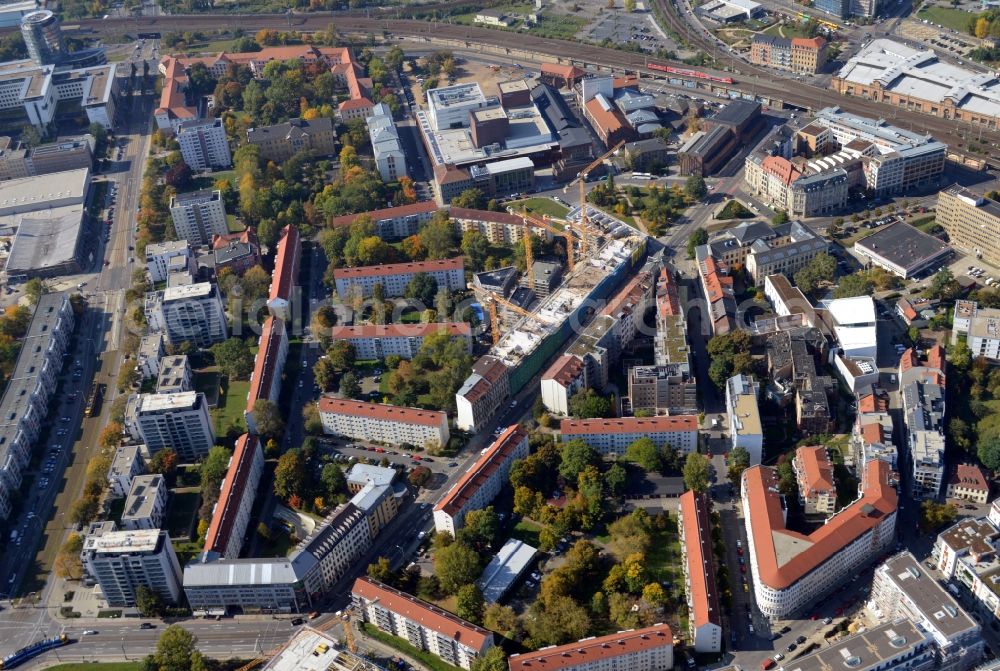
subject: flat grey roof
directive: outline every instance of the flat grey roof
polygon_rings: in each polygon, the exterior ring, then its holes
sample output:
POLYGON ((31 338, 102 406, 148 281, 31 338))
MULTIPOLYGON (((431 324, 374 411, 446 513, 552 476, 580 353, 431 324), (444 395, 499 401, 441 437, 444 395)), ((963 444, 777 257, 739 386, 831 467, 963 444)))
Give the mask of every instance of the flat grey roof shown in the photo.
POLYGON ((855 246, 881 257, 893 264, 904 269, 916 268, 949 251, 949 246, 939 239, 927 234, 904 222, 897 222, 888 225, 874 233, 856 242, 855 246))
POLYGON ((20 219, 6 266, 7 274, 37 273, 41 271, 51 270, 54 272, 71 271, 75 264, 79 262, 78 255, 83 229, 84 209, 82 204, 55 208, 46 211, 20 215, 12 215, 20 219))
POLYGON ((878 570, 884 572, 898 588, 912 602, 922 615, 928 626, 937 629, 945 639, 951 639, 962 632, 978 630, 979 626, 926 570, 910 552, 904 552, 889 559, 878 570))
POLYGON ((299 580, 293 568, 292 562, 287 559, 236 559, 210 562, 191 562, 184 567, 183 587, 219 587, 249 585, 292 584, 299 580))
POLYGON ((537 552, 535 548, 516 539, 509 539, 497 554, 493 557, 477 582, 481 590, 486 603, 494 603, 500 600, 530 564, 537 552))
POLYGON ((925 634, 911 621, 904 619, 882 624, 866 631, 848 637, 808 655, 781 664, 782 671, 830 671, 830 669, 848 669, 852 671, 869 671, 881 668, 888 662, 905 655, 916 653, 923 649, 930 647, 930 642, 925 634))

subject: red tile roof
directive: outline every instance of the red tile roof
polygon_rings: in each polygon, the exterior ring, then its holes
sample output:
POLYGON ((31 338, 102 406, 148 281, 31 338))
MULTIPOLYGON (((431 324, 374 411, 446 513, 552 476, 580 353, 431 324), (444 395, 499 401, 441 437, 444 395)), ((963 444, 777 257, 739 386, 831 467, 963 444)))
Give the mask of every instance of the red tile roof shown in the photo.
POLYGON ((764 171, 777 177, 786 185, 790 184, 801 176, 801 172, 788 160, 779 156, 768 156, 763 161, 761 165, 764 171))
POLYGON ((883 444, 885 441, 885 437, 882 425, 877 422, 872 422, 862 426, 862 437, 864 442, 868 444, 883 444))
POLYGON ((577 379, 584 369, 582 361, 577 357, 568 354, 564 354, 557 359, 545 372, 542 376, 541 380, 554 380, 563 386, 567 386, 577 379))
POLYGON ((803 496, 808 497, 815 493, 826 493, 834 489, 833 468, 825 446, 805 446, 797 449, 795 457, 798 461, 803 473, 804 487, 803 496))
POLYGON ((232 243, 240 243, 258 245, 258 240, 253 227, 247 227, 244 231, 237 233, 233 233, 222 235, 212 235, 211 248, 214 250, 219 250, 226 249, 232 243))
POLYGON ((657 307, 660 318, 668 316, 681 314, 680 310, 676 284, 669 269, 663 269, 657 281, 657 307))
POLYGON ((449 322, 445 323, 407 323, 383 325, 377 324, 363 324, 352 326, 331 327, 330 334, 334 339, 367 338, 416 337, 423 337, 443 331, 447 331, 453 337, 471 337, 471 325, 466 322, 449 322))
POLYGON ((480 652, 492 645, 493 634, 486 630, 422 600, 366 577, 359 577, 352 586, 352 593, 369 601, 378 601, 379 605, 445 637, 454 640, 467 647, 480 652))
POLYGON ((551 646, 534 652, 509 656, 508 663, 510 671, 553 671, 570 667, 594 664, 603 660, 632 655, 648 650, 673 645, 673 632, 667 624, 657 624, 652 626, 635 630, 630 630, 599 637, 593 637, 560 646, 551 646))
POLYGON ((791 39, 791 46, 794 47, 819 50, 826 44, 826 40, 821 37, 808 38, 796 37, 791 39))
POLYGON ((968 489, 974 489, 982 491, 989 491, 989 484, 983 469, 976 465, 964 463, 956 465, 952 472, 948 482, 948 486, 956 486, 968 489))
POLYGON ((600 314, 616 316, 630 312, 643 302, 652 286, 652 275, 648 272, 640 272, 634 277, 616 294, 610 300, 600 314))
POLYGON ((709 624, 721 625, 721 614, 716 583, 716 573, 713 562, 713 554, 711 546, 711 524, 709 514, 709 499, 703 494, 688 490, 679 499, 680 513, 683 519, 685 557, 690 588, 689 598, 691 610, 690 616, 696 628, 709 624))
POLYGON ((342 111, 345 110, 371 108, 375 105, 370 100, 364 97, 352 98, 344 101, 339 104, 338 109, 342 111))
POLYGON ((517 424, 510 426, 487 448, 476 462, 438 503, 435 507, 435 511, 443 511, 452 516, 458 513, 493 474, 497 472, 516 450, 522 441, 527 440, 528 432, 517 424))
POLYGON ((206 537, 204 552, 225 553, 236 520, 254 463, 257 458, 263 459, 260 449, 258 436, 244 433, 236 442, 226 475, 223 481, 218 501, 215 507, 206 537))
POLYGON ((939 344, 936 344, 927 350, 927 366, 939 370, 943 375, 945 372, 945 352, 943 347, 939 344))
POLYGON ((275 378, 283 373, 280 367, 284 363, 278 360, 285 333, 285 326, 283 321, 270 315, 263 324, 254 363, 254 369, 251 376, 246 408, 246 412, 252 412, 255 402, 263 398, 267 398, 275 378))
POLYGON ((361 213, 339 216, 331 220, 332 226, 349 226, 362 217, 368 217, 374 222, 383 221, 403 217, 434 212, 438 209, 438 205, 433 201, 421 201, 415 203, 361 213))
POLYGON ((572 65, 563 65, 551 63, 542 63, 540 69, 541 75, 551 75, 567 79, 579 78, 584 75, 584 71, 572 65))
POLYGON ((361 402, 327 396, 322 396, 319 402, 319 409, 321 413, 327 413, 366 417, 377 420, 415 424, 437 427, 444 425, 446 421, 446 416, 444 412, 425 410, 413 408, 361 402))
POLYGON ((334 271, 334 279, 348 279, 358 277, 373 277, 400 274, 441 271, 464 270, 464 257, 459 256, 453 258, 427 261, 380 265, 338 269, 334 271))
POLYGON ((299 266, 301 255, 301 246, 298 229, 294 226, 289 224, 282 229, 281 236, 277 244, 277 249, 270 290, 269 300, 280 299, 289 300, 298 278, 299 266))
POLYGON ((833 516, 823 525, 808 535, 786 530, 782 506, 777 489, 777 479, 774 468, 758 465, 747 469, 743 475, 743 491, 749 510, 753 539, 752 546, 757 556, 756 563, 760 580, 769 587, 778 590, 788 588, 809 572, 815 569, 852 542, 872 529, 897 510, 897 492, 889 481, 891 470, 889 464, 881 460, 868 461, 864 477, 863 495, 833 516), (800 546, 795 554, 780 564, 775 543, 776 534, 798 541, 800 546))
POLYGON ((698 431, 698 417, 693 415, 673 415, 644 418, 628 417, 609 419, 562 419, 560 427, 561 433, 565 435, 579 435, 609 433, 636 433, 643 432, 650 433, 678 431, 698 431))
POLYGON ((585 103, 585 107, 595 125, 608 136, 628 128, 628 122, 617 108, 605 109, 598 98, 596 96, 585 103))

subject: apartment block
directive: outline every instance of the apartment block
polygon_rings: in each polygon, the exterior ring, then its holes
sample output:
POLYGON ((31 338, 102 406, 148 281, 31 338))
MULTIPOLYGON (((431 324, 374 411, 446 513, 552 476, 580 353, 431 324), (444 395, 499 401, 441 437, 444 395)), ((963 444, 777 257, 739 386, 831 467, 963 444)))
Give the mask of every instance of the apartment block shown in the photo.
POLYGON ((160 243, 152 243, 146 246, 146 266, 149 273, 151 282, 155 283, 166 282, 171 268, 176 266, 177 258, 187 268, 194 270, 194 256, 187 240, 179 240, 160 243))
POLYGON ((948 589, 956 596, 963 595, 972 597, 973 607, 989 621, 1000 616, 1000 593, 997 589, 997 584, 1000 579, 1000 559, 997 552, 1000 535, 997 526, 997 505, 993 505, 989 518, 966 518, 938 534, 931 552, 930 562, 951 585, 948 589))
POLYGON ((275 125, 247 129, 247 143, 258 147, 261 159, 279 163, 287 160, 297 153, 304 151, 311 151, 317 156, 332 156, 336 150, 336 136, 333 119, 319 117, 311 120, 297 118, 275 125))
POLYGON ((760 385, 747 375, 737 375, 726 381, 726 405, 728 416, 730 441, 733 448, 742 447, 750 453, 750 465, 762 463, 763 435, 758 403, 760 392, 760 385))
POLYGON ((133 478, 121 518, 121 526, 123 530, 133 531, 155 529, 159 529, 163 527, 167 496, 167 487, 161 474, 139 475, 133 478))
POLYGON ((495 414, 500 407, 510 397, 510 369, 502 360, 487 354, 475 361, 470 375, 456 393, 456 427, 465 431, 476 431, 495 414))
POLYGON ((695 413, 698 409, 697 396, 697 381, 691 376, 688 365, 677 363, 655 366, 635 366, 628 369, 628 399, 632 413, 643 410, 658 414, 670 415, 695 413))
POLYGON ((1000 250, 995 243, 1000 237, 1000 203, 959 185, 954 185, 939 192, 936 211, 936 220, 946 231, 951 245, 975 256, 996 267, 1000 267, 1000 250))
POLYGON ((591 637, 575 642, 559 646, 550 646, 534 652, 511 655, 508 659, 509 671, 534 671, 541 668, 550 671, 605 671, 610 668, 619 671, 668 671, 674 668, 673 643, 674 637, 669 625, 657 624, 653 626, 619 632, 599 637, 591 637))
POLYGON ((175 345, 188 341, 200 348, 207 348, 228 338, 228 328, 222 298, 217 286, 209 282, 173 287, 147 294, 145 305, 145 312, 149 331, 162 333, 168 343, 175 345))
POLYGON ((21 487, 23 470, 28 466, 37 439, 49 413, 49 403, 58 386, 58 377, 74 326, 74 316, 67 292, 44 294, 37 303, 25 336, 22 340, 18 357, 0 400, 0 519, 6 519, 10 515, 13 499, 21 487))
POLYGON ((299 543, 291 557, 294 566, 308 560, 309 569, 297 571, 302 579, 307 593, 314 599, 320 598, 331 590, 348 572, 371 546, 372 536, 366 513, 351 502, 340 506, 327 516, 308 538, 299 543))
POLYGON ((900 360, 898 375, 901 403, 903 414, 906 444, 909 451, 912 471, 912 495, 916 498, 937 498, 945 479, 944 453, 945 449, 945 399, 944 350, 938 345, 928 349, 925 362, 920 361, 912 348, 905 351, 900 360))
POLYGON ((797 448, 792 464, 798 485, 799 498, 807 515, 831 515, 836 511, 837 492, 833 474, 833 469, 827 450, 823 445, 797 448))
POLYGON ((203 393, 194 391, 171 394, 141 394, 130 397, 126 411, 126 428, 135 439, 145 444, 151 455, 166 447, 175 450, 182 460, 193 462, 205 456, 215 441, 213 425, 208 412, 207 402, 203 393))
POLYGON ((826 62, 826 41, 823 37, 809 38, 784 38, 756 33, 752 39, 750 58, 753 63, 801 73, 813 74, 819 71, 826 62))
POLYGON ((143 379, 157 378, 159 371, 159 362, 165 354, 164 339, 162 334, 158 333, 152 333, 141 337, 139 349, 136 357, 137 361, 136 369, 140 371, 143 379))
POLYGON ((569 416, 569 400, 579 391, 592 386, 587 383, 587 368, 582 359, 571 354, 564 354, 557 359, 543 374, 540 381, 541 397, 545 407, 548 412, 565 416, 569 416))
POLYGON ((507 482, 510 468, 515 460, 526 458, 529 454, 528 433, 518 425, 512 425, 505 430, 483 453, 477 461, 435 506, 433 515, 436 530, 454 535, 463 526, 464 518, 468 511, 482 509, 489 505, 507 482))
POLYGON ((237 440, 218 499, 213 509, 204 547, 204 553, 215 553, 226 559, 238 558, 243 546, 243 542, 260 479, 264 469, 264 458, 258 437, 252 434, 244 434, 237 440))
POLYGON ((348 300, 359 291, 362 298, 371 298, 373 288, 377 283, 382 285, 385 297, 401 297, 412 278, 419 273, 425 273, 437 282, 438 289, 450 292, 458 291, 465 288, 464 257, 459 256, 449 259, 337 269, 333 272, 337 294, 342 301, 348 300))
POLYGON ((232 158, 224 126, 220 118, 190 120, 179 124, 176 137, 185 163, 194 171, 225 169, 232 166, 232 158))
POLYGON ((105 601, 113 608, 132 607, 136 605, 136 592, 139 587, 146 587, 157 593, 166 603, 174 605, 179 603, 181 594, 181 570, 167 531, 153 529, 136 531, 118 531, 88 536, 84 541, 82 558, 88 574, 98 582, 105 601))
POLYGON ((923 565, 908 551, 891 557, 875 571, 868 607, 886 619, 907 618, 930 635, 936 648, 936 669, 943 671, 963 671, 975 667, 983 658, 984 644, 982 628, 937 581, 925 571, 923 565))
POLYGON ((444 332, 448 334, 452 341, 461 341, 469 354, 472 350, 472 326, 466 322, 435 323, 391 324, 387 325, 373 324, 363 324, 352 326, 339 326, 331 328, 330 335, 334 340, 344 340, 353 345, 357 359, 382 359, 390 355, 396 355, 408 360, 413 358, 421 348, 426 337, 444 332))
POLYGON ((953 329, 953 339, 964 334, 968 346, 974 358, 981 357, 993 361, 1000 361, 1000 309, 979 307, 975 301, 961 300, 955 302, 953 329))
POLYGON ((213 237, 211 243, 211 257, 217 275, 224 269, 228 268, 237 275, 241 276, 249 269, 261 264, 261 256, 260 245, 255 230, 251 226, 241 232, 213 237))
POLYGON ((225 208, 220 190, 202 190, 173 196, 170 203, 170 213, 178 237, 192 245, 208 245, 214 237, 229 234, 225 208))
POLYGON ((193 391, 193 373, 187 355, 173 355, 162 358, 156 385, 156 393, 175 393, 193 391))
POLYGON ((641 438, 649 438, 660 448, 670 446, 682 455, 698 451, 698 418, 693 415, 676 415, 645 418, 627 417, 608 419, 563 419, 560 425, 561 441, 565 443, 574 440, 582 440, 603 455, 623 455, 630 444, 641 438))
POLYGON ((719 653, 722 646, 722 616, 716 582, 716 572, 711 539, 710 500, 705 494, 687 490, 679 499, 678 519, 688 612, 688 639, 697 653, 719 653))
POLYGON ((386 240, 401 240, 415 234, 428 222, 438 210, 438 205, 433 201, 420 201, 415 203, 376 210, 360 214, 352 214, 335 217, 330 221, 333 227, 349 226, 362 217, 369 218, 375 226, 375 235, 386 240))
MULTIPOLYGON (((523 241, 525 221, 521 216, 507 212, 497 212, 463 208, 453 206, 449 207, 449 216, 455 224, 456 230, 459 236, 468 231, 476 231, 487 237, 491 244, 512 246, 523 241)), ((529 225, 531 232, 545 240, 551 239, 551 233, 545 228, 529 225)))
POLYGON ((319 400, 319 409, 324 433, 356 439, 397 445, 404 442, 424 447, 446 445, 450 437, 447 415, 442 412, 367 403, 324 396, 319 400))
POLYGON ((371 113, 366 119, 366 123, 372 147, 376 168, 385 183, 397 181, 400 177, 408 176, 407 164, 405 152, 389 106, 384 103, 378 103, 372 108, 371 113))
POLYGON ((108 475, 109 488, 113 496, 122 498, 128 496, 132 486, 132 479, 145 472, 145 464, 139 445, 130 445, 117 448, 108 475))
POLYGON ((777 488, 777 476, 774 468, 758 465, 745 470, 741 479, 743 517, 748 541, 747 553, 757 605, 763 615, 772 620, 785 619, 810 607, 895 545, 897 493, 890 481, 890 466, 883 461, 872 461, 863 472, 859 498, 827 519, 826 523, 807 535, 787 529, 785 503, 777 488), (785 551, 788 543, 795 544, 797 551, 791 554, 785 551))
POLYGON ((854 671, 931 671, 936 669, 935 649, 931 637, 912 621, 900 618, 883 622, 852 635, 847 636, 808 654, 797 657, 793 661, 795 671, 829 671, 840 666, 847 666, 854 671))
POLYGON ((297 227, 289 224, 282 229, 277 245, 274 268, 268 296, 267 306, 270 314, 287 322, 292 322, 294 308, 295 290, 298 285, 302 250, 300 235, 297 227))
POLYGON ((898 470, 898 451, 893 439, 893 421, 887 410, 875 411, 877 410, 863 411, 859 402, 859 411, 851 434, 850 445, 854 459, 855 467, 861 471, 870 460, 883 460, 894 470, 898 470))
POLYGON ((366 577, 360 577, 355 582, 351 594, 355 612, 363 621, 368 622, 389 634, 402 638, 419 650, 424 650, 455 666, 469 670, 475 660, 493 646, 493 634, 438 607, 366 577))
POLYGON ((254 360, 254 369, 251 376, 244 418, 249 432, 255 434, 257 430, 253 415, 255 403, 259 400, 264 399, 277 403, 281 387, 283 369, 287 358, 289 346, 285 322, 270 315, 263 325, 254 360))

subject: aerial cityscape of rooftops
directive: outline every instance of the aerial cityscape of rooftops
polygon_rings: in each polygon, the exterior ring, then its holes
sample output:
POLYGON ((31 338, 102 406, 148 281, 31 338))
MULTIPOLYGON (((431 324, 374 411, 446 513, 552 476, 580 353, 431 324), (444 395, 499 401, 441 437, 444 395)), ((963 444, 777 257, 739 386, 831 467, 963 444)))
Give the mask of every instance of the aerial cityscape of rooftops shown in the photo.
POLYGON ((216 671, 769 671, 1000 671, 1000 371, 1000 96, 1000 6, 992 0, 579 0, 575 3, 447 0, 244 0, 232 2, 30 0, 0 6, 0 669, 216 671))

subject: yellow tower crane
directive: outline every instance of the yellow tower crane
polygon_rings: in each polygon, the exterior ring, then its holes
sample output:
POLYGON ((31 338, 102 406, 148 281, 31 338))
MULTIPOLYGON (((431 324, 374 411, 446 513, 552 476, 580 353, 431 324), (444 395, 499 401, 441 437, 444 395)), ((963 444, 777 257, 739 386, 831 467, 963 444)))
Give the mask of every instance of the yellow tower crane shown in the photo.
POLYGON ((581 250, 585 256, 587 252, 587 235, 589 227, 586 212, 586 191, 585 184, 590 172, 602 164, 612 156, 617 155, 617 152, 624 146, 625 140, 620 142, 596 159, 583 169, 577 176, 575 181, 578 183, 578 197, 580 212, 580 222, 582 229, 580 232, 581 250))
POLYGON ((567 252, 567 265, 569 272, 573 271, 575 266, 574 253, 574 243, 572 234, 569 228, 561 230, 550 224, 546 218, 540 218, 529 213, 523 209, 521 216, 525 223, 524 229, 527 233, 530 227, 538 227, 548 231, 556 236, 563 237, 565 240, 567 252))

